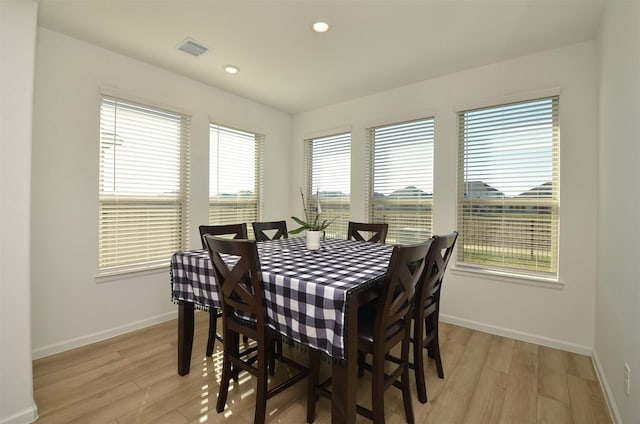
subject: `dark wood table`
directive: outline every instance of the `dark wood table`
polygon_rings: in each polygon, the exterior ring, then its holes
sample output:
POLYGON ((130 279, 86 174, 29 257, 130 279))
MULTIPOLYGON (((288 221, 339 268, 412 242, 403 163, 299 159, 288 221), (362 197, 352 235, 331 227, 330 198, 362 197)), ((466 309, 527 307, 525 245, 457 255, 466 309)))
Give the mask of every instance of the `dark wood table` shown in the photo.
MULTIPOLYGON (((323 239, 321 249, 316 251, 305 250, 303 237, 275 241, 259 242, 258 246, 270 325, 287 338, 306 346, 320 351, 331 357, 332 369, 332 423, 354 423, 356 416, 358 306, 375 297, 375 291, 370 289, 384 276, 393 246, 365 242, 341 240, 323 239), (305 324, 321 319, 325 315, 335 317, 324 324, 335 326, 333 333, 337 333, 334 338, 324 338, 321 334, 311 338, 305 329, 305 324), (284 285, 292 293, 298 306, 289 306, 289 301, 282 302, 284 285), (334 306, 326 306, 329 293, 333 296, 334 306), (297 321, 295 329, 288 325, 292 319, 297 321), (297 308, 304 308, 305 314, 299 314, 297 308), (324 302, 315 302, 318 296, 323 298, 324 302)), ((189 373, 193 339, 195 307, 220 307, 220 302, 208 255, 202 250, 176 253, 172 259, 172 298, 179 304, 178 335, 178 373, 183 376, 189 373)))

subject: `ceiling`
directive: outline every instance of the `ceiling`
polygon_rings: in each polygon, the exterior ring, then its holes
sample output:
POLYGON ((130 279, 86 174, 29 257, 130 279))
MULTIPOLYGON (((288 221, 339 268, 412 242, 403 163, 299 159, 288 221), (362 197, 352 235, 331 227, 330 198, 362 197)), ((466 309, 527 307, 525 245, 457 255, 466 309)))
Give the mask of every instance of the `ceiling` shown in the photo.
POLYGON ((39 0, 38 23, 42 26, 158 66, 292 114, 398 87, 441 75, 596 38, 605 0, 416 0, 412 1, 352 0, 337 1, 301 0, 278 1, 162 0, 39 0), (209 47, 209 51, 197 58, 176 49, 187 36, 209 47), (331 24, 330 32, 322 34, 311 32, 311 24, 318 18, 331 24), (221 69, 228 63, 241 68, 237 75, 229 75, 221 69))

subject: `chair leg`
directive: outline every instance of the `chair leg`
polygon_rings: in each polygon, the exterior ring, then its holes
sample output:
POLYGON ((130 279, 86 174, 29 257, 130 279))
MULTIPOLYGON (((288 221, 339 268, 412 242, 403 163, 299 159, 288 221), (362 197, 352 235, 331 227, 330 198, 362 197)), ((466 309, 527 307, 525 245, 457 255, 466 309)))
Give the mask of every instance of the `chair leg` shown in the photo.
MULTIPOLYGON (((224 339, 223 346, 229 346, 231 357, 239 358, 240 346, 239 342, 240 338, 239 334, 235 332, 230 332, 232 333, 225 334, 224 339), (229 338, 229 342, 225 341, 229 338)), ((240 370, 236 365, 232 364, 231 372, 231 376, 235 382, 239 382, 239 374, 240 370)))
POLYGON ((312 424, 315 419, 315 411, 316 403, 318 399, 318 395, 316 394, 315 387, 319 382, 320 360, 315 356, 313 352, 309 352, 309 367, 308 384, 307 407, 307 423, 312 424))
MULTIPOLYGON (((274 352, 278 352, 276 353, 283 356, 283 344, 281 339, 280 338, 276 338, 274 346, 274 352)), ((276 363, 275 359, 273 359, 270 364, 270 375, 275 375, 276 363)))
POLYGON ((424 322, 420 319, 415 319, 414 322, 413 353, 415 377, 417 392, 419 401, 423 404, 427 402, 427 397, 424 364, 424 346, 423 342, 424 338, 424 322))
POLYGON ((383 424, 385 421, 384 397, 385 385, 385 376, 384 372, 385 358, 385 354, 378 354, 374 353, 372 357, 372 421, 376 424, 383 424))
POLYGON ((278 340, 273 340, 269 342, 269 347, 267 353, 267 362, 268 372, 270 376, 275 375, 275 358, 276 354, 282 354, 281 350, 282 349, 278 350, 278 340))
POLYGON ((214 350, 214 346, 217 332, 217 320, 218 310, 212 307, 209 311, 209 330, 207 346, 206 351, 206 356, 208 357, 212 356, 214 350))
POLYGON ((437 330, 435 334, 434 339, 431 343, 431 346, 428 348, 430 352, 433 352, 433 357, 436 363, 437 371, 439 378, 444 378, 444 374, 441 356, 439 346, 439 336, 437 330))
POLYGON ((433 331, 434 335, 432 340, 430 342, 426 347, 428 351, 428 356, 434 359, 436 363, 437 372, 440 379, 444 378, 444 374, 442 362, 440 353, 439 344, 439 323, 438 314, 436 311, 436 314, 432 315, 429 322, 425 324, 427 327, 427 331, 433 331))
POLYGON ((366 353, 359 351, 357 360, 358 366, 358 376, 361 377, 364 375, 364 366, 366 359, 366 353))
POLYGON ((230 334, 225 334, 225 339, 227 340, 223 345, 223 364, 222 373, 218 397, 216 406, 216 410, 218 413, 222 412, 225 408, 229 385, 232 375, 232 369, 231 360, 230 360, 234 347, 232 346, 234 337, 230 337, 230 334))
POLYGON ((258 346, 258 353, 257 366, 258 372, 257 377, 256 400, 254 420, 254 424, 264 424, 266 417, 267 387, 268 383, 267 362, 267 354, 268 346, 258 346))
POLYGON ((401 376, 401 384, 403 401, 407 423, 412 424, 415 422, 412 405, 410 384, 409 379, 409 346, 410 342, 407 336, 402 343, 401 357, 403 369, 401 376))

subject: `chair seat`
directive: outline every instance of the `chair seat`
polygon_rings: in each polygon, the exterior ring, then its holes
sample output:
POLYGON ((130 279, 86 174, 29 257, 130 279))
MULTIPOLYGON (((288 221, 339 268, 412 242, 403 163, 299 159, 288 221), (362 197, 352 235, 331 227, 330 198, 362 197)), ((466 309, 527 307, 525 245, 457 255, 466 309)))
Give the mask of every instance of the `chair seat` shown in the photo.
POLYGON ((437 306, 438 306, 435 298, 433 297, 429 297, 427 298, 426 298, 423 304, 423 314, 424 316, 428 316, 436 312, 437 306))
POLYGON ((432 305, 435 304, 435 298, 433 297, 429 297, 425 299, 423 306, 425 308, 427 308, 432 305))
MULTIPOLYGON (((359 339, 372 344, 374 339, 376 314, 378 310, 378 302, 375 301, 361 307, 358 314, 358 321, 359 325, 358 332, 359 339)), ((402 319, 388 326, 385 336, 387 340, 394 336, 404 329, 404 325, 402 319)))
POLYGON ((248 328, 255 329, 257 325, 257 321, 255 317, 255 316, 250 317, 246 317, 241 315, 237 313, 232 314, 229 318, 239 324, 244 326, 248 328))

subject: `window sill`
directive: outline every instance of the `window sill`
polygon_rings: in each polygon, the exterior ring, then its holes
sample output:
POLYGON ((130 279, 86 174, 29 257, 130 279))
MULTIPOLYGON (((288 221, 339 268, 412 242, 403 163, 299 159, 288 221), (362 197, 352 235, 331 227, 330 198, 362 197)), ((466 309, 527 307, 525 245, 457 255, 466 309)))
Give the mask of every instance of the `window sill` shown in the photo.
POLYGON ((139 270, 130 270, 113 272, 111 273, 99 274, 94 277, 94 281, 97 283, 104 283, 112 281, 135 278, 150 275, 163 274, 168 275, 169 271, 169 266, 158 266, 158 267, 139 270))
POLYGON ((516 284, 520 284, 532 286, 559 290, 564 288, 564 283, 555 278, 530 275, 529 276, 505 272, 483 269, 479 269, 467 267, 458 267, 460 266, 451 268, 451 272, 456 275, 480 278, 495 281, 516 284))

